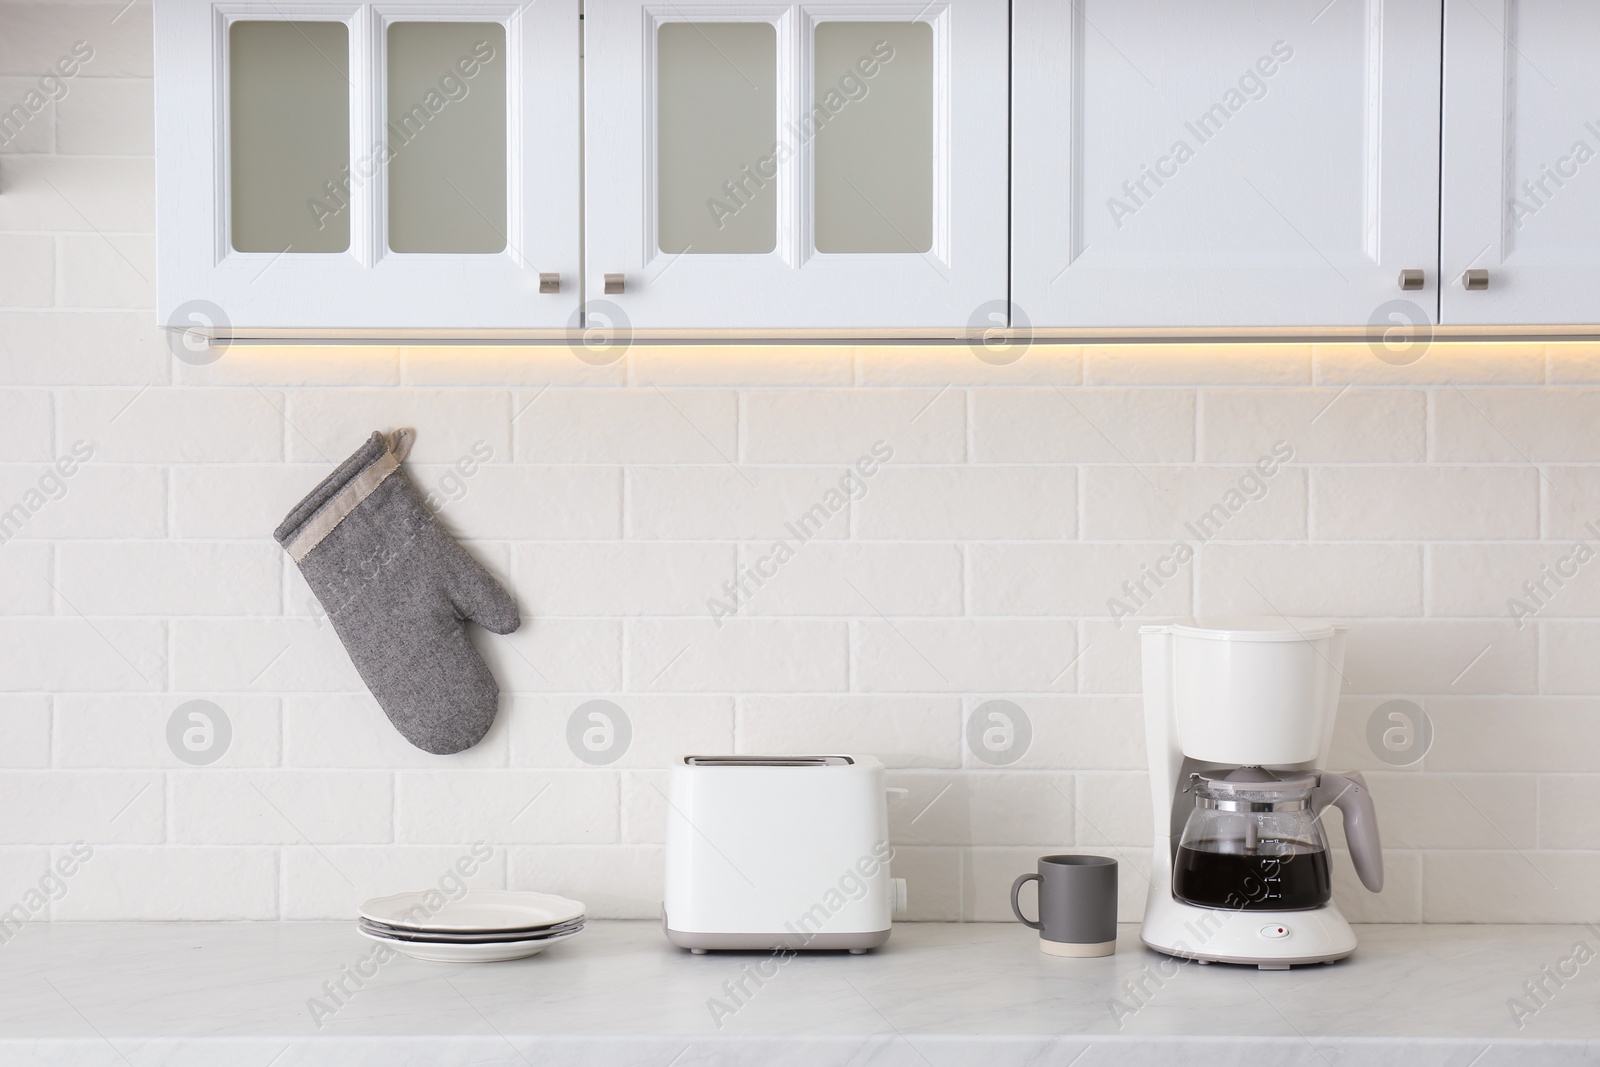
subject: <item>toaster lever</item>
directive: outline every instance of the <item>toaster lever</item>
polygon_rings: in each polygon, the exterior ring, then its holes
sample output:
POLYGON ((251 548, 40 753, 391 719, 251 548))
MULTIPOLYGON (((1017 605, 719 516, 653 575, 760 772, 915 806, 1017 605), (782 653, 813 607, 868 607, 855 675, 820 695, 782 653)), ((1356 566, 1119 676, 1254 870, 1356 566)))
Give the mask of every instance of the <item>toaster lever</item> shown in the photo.
POLYGON ((908 898, 907 881, 903 878, 891 878, 893 901, 892 918, 904 918, 908 910, 908 898))

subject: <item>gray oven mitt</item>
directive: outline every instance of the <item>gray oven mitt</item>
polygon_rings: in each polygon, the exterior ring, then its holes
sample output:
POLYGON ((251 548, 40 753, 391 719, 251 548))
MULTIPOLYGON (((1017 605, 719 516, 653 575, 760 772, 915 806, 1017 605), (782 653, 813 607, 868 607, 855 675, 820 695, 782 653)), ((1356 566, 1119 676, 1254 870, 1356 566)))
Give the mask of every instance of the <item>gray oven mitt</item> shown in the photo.
POLYGON ((414 430, 402 429, 387 437, 377 432, 293 509, 273 535, 295 561, 317 597, 364 682, 397 729, 412 744, 430 753, 447 754, 465 750, 483 738, 496 716, 499 691, 495 679, 469 639, 464 622, 470 620, 499 635, 516 631, 521 621, 513 598, 438 522, 399 465, 415 440, 414 430))

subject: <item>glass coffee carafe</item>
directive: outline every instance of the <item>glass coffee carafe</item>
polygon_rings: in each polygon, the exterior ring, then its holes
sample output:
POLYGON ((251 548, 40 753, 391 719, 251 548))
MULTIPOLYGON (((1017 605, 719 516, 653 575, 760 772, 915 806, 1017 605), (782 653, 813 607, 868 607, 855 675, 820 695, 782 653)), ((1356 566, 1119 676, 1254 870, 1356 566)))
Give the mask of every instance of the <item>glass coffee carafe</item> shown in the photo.
POLYGON ((1331 876, 1326 839, 1319 821, 1315 795, 1321 778, 1318 772, 1275 772, 1257 767, 1241 767, 1230 771, 1192 774, 1189 782, 1195 805, 1187 820, 1178 847, 1173 876, 1173 894, 1184 903, 1213 909, 1289 911, 1322 907, 1331 899, 1331 876))

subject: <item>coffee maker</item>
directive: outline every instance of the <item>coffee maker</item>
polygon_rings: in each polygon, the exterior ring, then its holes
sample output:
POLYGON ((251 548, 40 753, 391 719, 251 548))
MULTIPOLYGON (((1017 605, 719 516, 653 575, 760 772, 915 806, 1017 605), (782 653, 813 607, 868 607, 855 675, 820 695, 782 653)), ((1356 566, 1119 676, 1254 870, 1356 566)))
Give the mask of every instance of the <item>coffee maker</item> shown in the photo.
POLYGON ((1140 629, 1146 734, 1154 813, 1154 855, 1141 940, 1152 949, 1201 963, 1229 962, 1278 971, 1299 964, 1336 962, 1355 950, 1356 936, 1331 899, 1331 861, 1320 821, 1329 806, 1340 808, 1354 866, 1363 884, 1374 893, 1382 887, 1382 855, 1371 796, 1361 775, 1324 772, 1338 702, 1346 627, 1322 621, 1242 617, 1144 626, 1140 629))

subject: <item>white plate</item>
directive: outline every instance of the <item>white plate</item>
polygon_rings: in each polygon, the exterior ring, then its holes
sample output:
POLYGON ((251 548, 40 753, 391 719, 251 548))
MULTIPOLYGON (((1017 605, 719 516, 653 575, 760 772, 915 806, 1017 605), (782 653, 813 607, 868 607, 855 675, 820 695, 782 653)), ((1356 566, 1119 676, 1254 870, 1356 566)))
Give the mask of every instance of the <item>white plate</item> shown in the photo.
POLYGON ((362 904, 358 914, 374 921, 418 931, 484 933, 551 926, 582 917, 585 911, 583 903, 550 894, 490 889, 472 889, 453 902, 436 890, 403 893, 371 899, 362 904))
POLYGON ((391 946, 396 950, 415 959, 432 962, 465 963, 511 961, 535 955, 547 948, 576 936, 582 931, 578 930, 561 936, 522 941, 487 943, 431 943, 398 941, 359 930, 361 936, 391 946))

